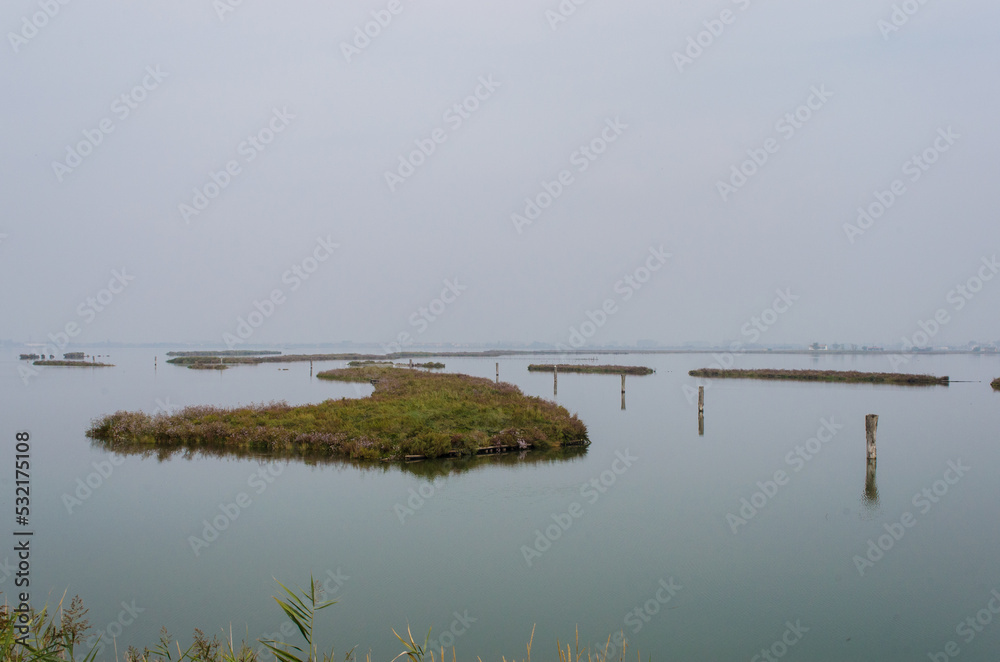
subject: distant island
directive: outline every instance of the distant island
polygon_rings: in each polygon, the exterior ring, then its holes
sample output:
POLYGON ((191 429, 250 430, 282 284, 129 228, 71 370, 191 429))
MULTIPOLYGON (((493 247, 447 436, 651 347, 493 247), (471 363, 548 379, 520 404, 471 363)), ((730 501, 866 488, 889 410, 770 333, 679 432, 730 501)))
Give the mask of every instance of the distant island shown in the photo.
POLYGON ((110 364, 84 361, 78 360, 35 360, 32 365, 39 366, 74 367, 114 367, 114 364, 110 364))
POLYGON ((553 372, 557 371, 561 373, 579 373, 645 375, 653 374, 655 371, 650 368, 642 366, 600 365, 566 364, 529 364, 528 370, 534 372, 553 372))
POLYGON ((861 372, 856 371, 753 369, 726 370, 722 369, 698 369, 689 371, 689 376, 707 378, 814 381, 830 382, 886 384, 914 386, 935 385, 949 385, 949 376, 940 377, 920 374, 861 372))
POLYGON ((319 379, 372 383, 376 390, 368 398, 328 400, 316 405, 291 406, 282 402, 228 409, 205 406, 188 407, 173 415, 120 411, 93 421, 86 435, 109 445, 144 443, 152 448, 177 447, 312 453, 320 452, 364 460, 427 458, 534 449, 538 450, 589 444, 585 423, 561 406, 538 397, 526 396, 512 384, 459 374, 443 374, 384 366, 367 366, 318 372, 319 379))
POLYGON ((167 356, 189 357, 196 356, 245 356, 268 355, 280 355, 282 351, 264 350, 220 350, 218 351, 173 351, 167 352, 167 356))

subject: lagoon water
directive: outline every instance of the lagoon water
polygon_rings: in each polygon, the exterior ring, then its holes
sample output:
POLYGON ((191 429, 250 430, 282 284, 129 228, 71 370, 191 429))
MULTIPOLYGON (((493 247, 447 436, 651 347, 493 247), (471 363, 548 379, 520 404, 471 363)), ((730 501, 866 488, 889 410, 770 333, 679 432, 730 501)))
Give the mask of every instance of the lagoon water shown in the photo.
MULTIPOLYGON (((96 631, 105 631, 105 660, 129 645, 153 645, 162 626, 187 643, 194 629, 251 640, 279 633, 286 620, 272 598, 279 582, 304 585, 312 573, 339 603, 318 614, 322 649, 372 651, 374 660, 391 660, 401 649, 390 628, 451 640, 463 659, 522 659, 534 625, 534 659, 554 659, 556 640, 592 645, 624 630, 630 649, 656 660, 751 660, 765 648, 776 658, 808 660, 924 660, 953 642, 963 660, 986 659, 1000 650, 1000 615, 988 611, 993 589, 1000 593, 1000 396, 988 384, 1000 374, 1000 357, 919 355, 905 370, 951 376, 948 388, 730 381, 712 382, 707 389, 704 434, 683 387, 697 384, 686 371, 711 364, 710 354, 602 356, 599 361, 650 365, 655 375, 629 378, 623 410, 618 376, 561 374, 555 399, 587 423, 592 443, 586 452, 538 461, 515 457, 488 459, 443 476, 440 469, 262 458, 115 455, 93 446, 84 433, 92 418, 121 409, 156 410, 158 406, 235 405, 282 399, 292 404, 368 395, 370 386, 326 382, 309 376, 309 364, 274 364, 200 372, 165 364, 164 349, 111 349, 108 369, 45 368, 25 386, 11 357, 0 362, 3 456, 0 496, 12 532, 14 432, 29 430, 32 444, 31 596, 34 607, 79 594, 96 631), (866 483, 864 416, 878 413, 877 499, 866 483), (242 493, 245 506, 205 548, 190 543, 242 493), (75 494, 96 467, 110 474, 75 494)), ((883 356, 744 355, 736 366, 889 371, 883 356)), ((529 394, 553 398, 552 375, 526 372, 540 357, 500 359, 500 376, 529 394)), ((447 370, 493 378, 495 359, 447 359, 447 370)), ((10 601, 14 577, 3 571, 0 589, 10 601)), ((317 372, 344 363, 316 363, 317 372)), ((0 557, 13 562, 12 543, 0 557)))

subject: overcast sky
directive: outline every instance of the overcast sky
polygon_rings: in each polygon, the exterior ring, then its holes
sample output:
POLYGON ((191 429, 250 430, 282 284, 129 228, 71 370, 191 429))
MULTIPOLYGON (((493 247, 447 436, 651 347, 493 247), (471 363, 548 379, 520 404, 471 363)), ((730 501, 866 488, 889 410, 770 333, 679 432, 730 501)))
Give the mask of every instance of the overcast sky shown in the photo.
POLYGON ((587 343, 723 341, 892 343, 928 327, 932 344, 996 339, 1000 282, 990 261, 1000 250, 997 209, 999 6, 991 0, 892 3, 887 0, 665 0, 511 0, 486 4, 448 0, 338 2, 238 0, 76 1, 10 0, 0 9, 3 148, 0 155, 3 212, 0 216, 0 338, 41 341, 75 323, 73 342, 222 342, 225 333, 255 343, 362 341, 386 343, 407 332, 412 342, 568 341, 581 326, 587 343), (859 208, 885 212, 858 225, 859 208))

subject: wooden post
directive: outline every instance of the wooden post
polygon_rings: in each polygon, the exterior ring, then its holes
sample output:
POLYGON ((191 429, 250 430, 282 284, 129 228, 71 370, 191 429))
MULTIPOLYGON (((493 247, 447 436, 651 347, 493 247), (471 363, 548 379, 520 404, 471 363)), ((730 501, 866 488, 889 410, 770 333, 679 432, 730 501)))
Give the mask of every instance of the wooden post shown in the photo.
POLYGON ((624 411, 626 410, 626 406, 625 393, 624 390, 621 395, 621 410, 624 411))
POLYGON ((557 395, 558 383, 558 365, 554 366, 554 395, 557 395))
POLYGON ((698 409, 699 413, 704 413, 704 386, 699 386, 698 397, 698 409))
POLYGON ((868 414, 865 419, 865 423, 867 446, 867 460, 876 460, 876 433, 879 415, 873 414, 868 414))
POLYGON ((312 377, 313 373, 313 362, 314 361, 310 360, 310 377, 312 377))
POLYGON ((625 392, 625 378, 626 378, 625 374, 621 374, 621 391, 623 395, 625 392))
POLYGON ((496 382, 499 383, 499 364, 500 363, 496 362, 496 382))
POLYGON ((412 368, 413 366, 413 360, 411 357, 409 360, 409 367, 412 368))
POLYGON ((701 411, 699 411, 698 418, 698 424, 699 436, 704 436, 704 413, 701 411))

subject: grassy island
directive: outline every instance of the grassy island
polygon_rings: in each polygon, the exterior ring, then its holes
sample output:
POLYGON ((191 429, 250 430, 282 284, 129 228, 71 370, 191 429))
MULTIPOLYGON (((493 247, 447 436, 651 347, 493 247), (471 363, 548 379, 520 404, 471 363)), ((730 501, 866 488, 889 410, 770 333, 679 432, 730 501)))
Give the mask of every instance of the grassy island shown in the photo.
POLYGON ((699 369, 689 371, 690 376, 708 378, 814 381, 825 382, 886 384, 911 386, 938 385, 949 385, 949 376, 939 377, 930 375, 899 373, 883 373, 848 371, 793 370, 771 369, 743 369, 735 370, 713 369, 699 369))
POLYGON ((76 360, 35 360, 32 365, 41 366, 76 367, 114 367, 114 364, 99 363, 76 360))
POLYGON ((441 374, 378 365, 330 370, 316 374, 319 378, 350 382, 368 382, 375 385, 375 392, 367 398, 328 400, 318 404, 293 407, 281 402, 229 409, 204 406, 188 407, 173 415, 120 411, 93 421, 86 435, 107 445, 145 443, 154 449, 160 446, 209 447, 245 450, 314 453, 345 456, 354 459, 404 459, 409 456, 436 457, 462 455, 505 449, 545 449, 588 443, 586 426, 565 408, 541 398, 525 396, 515 385, 459 374, 441 374))
POLYGON ((269 355, 280 355, 282 351, 268 350, 220 350, 216 351, 173 351, 167 352, 167 356, 187 357, 198 356, 208 356, 212 357, 219 356, 246 356, 269 355))
POLYGON ((651 374, 655 372, 652 368, 641 366, 600 365, 562 364, 532 364, 528 366, 528 371, 547 372, 554 372, 558 367, 558 372, 563 373, 579 373, 645 375, 651 374))

